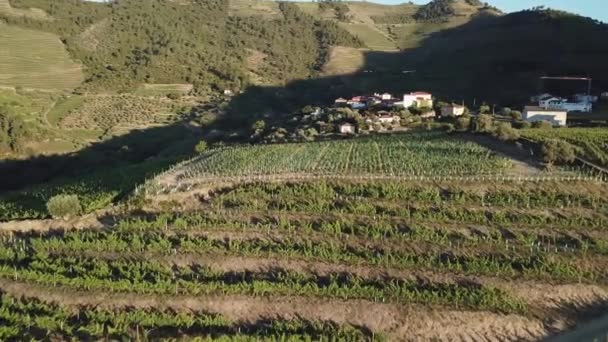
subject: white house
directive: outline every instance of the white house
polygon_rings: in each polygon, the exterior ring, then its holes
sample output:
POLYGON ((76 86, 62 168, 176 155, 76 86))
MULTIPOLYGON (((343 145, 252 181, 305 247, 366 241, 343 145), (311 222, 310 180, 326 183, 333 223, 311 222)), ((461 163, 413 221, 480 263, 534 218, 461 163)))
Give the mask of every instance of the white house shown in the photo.
POLYGON ((339 125, 339 132, 342 134, 355 134, 356 132, 356 126, 352 124, 347 122, 339 125))
POLYGON ((383 124, 391 124, 396 123, 400 121, 400 117, 398 116, 386 115, 382 115, 378 117, 378 121, 383 124))
POLYGON ((531 98, 531 102, 536 103, 540 102, 542 100, 554 97, 554 96, 548 93, 544 93, 539 95, 533 96, 531 98))
POLYGON ((420 108, 423 107, 429 107, 429 108, 433 106, 432 94, 424 92, 414 92, 409 94, 405 94, 403 100, 403 105, 405 108, 414 107, 420 108))
POLYGON ((569 102, 562 98, 552 97, 553 98, 544 99, 539 101, 539 106, 545 109, 564 110, 570 112, 574 111, 585 112, 591 112, 592 108, 592 103, 588 102, 575 103, 569 102))
POLYGON ((561 109, 549 109, 540 107, 532 106, 528 106, 524 108, 523 119, 529 122, 544 121, 548 121, 557 126, 566 126, 568 111, 561 109))
POLYGON ((442 116, 460 116, 464 115, 465 111, 465 107, 461 105, 455 104, 450 104, 450 105, 442 107, 441 112, 442 116))

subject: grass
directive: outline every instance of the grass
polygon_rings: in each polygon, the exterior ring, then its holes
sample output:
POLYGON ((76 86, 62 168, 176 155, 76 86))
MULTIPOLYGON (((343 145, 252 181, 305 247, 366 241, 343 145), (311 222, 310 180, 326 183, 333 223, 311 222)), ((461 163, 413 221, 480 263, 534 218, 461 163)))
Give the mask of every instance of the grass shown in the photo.
POLYGON ((13 8, 10 4, 9 0, 0 0, 0 14, 5 14, 11 16, 23 16, 38 20, 49 20, 50 18, 47 13, 42 10, 34 8, 27 9, 23 9, 13 8))
POLYGON ((66 97, 59 100, 52 109, 47 113, 47 119, 50 125, 56 127, 58 126, 62 119, 69 115, 73 111, 82 106, 85 100, 85 97, 76 95, 66 97))
POLYGON ((324 75, 336 75, 353 73, 363 68, 365 64, 364 52, 359 49, 347 47, 332 47, 328 62, 324 65, 323 70, 324 75))
POLYGON ((191 84, 142 84, 134 93, 135 95, 140 96, 166 96, 170 94, 185 95, 192 91, 193 87, 191 84))
POLYGON ((0 46, 4 47, 0 51, 0 85, 50 90, 57 90, 72 89, 78 86, 83 80, 83 74, 80 65, 71 60, 67 51, 57 36, 53 34, 10 26, 0 22, 0 46))
POLYGON ((352 24, 340 23, 341 28, 342 27, 355 36, 359 37, 367 47, 373 50, 386 51, 391 51, 397 49, 397 47, 393 41, 392 41, 380 31, 374 27, 367 24, 352 24))
POLYGON ((231 15, 242 16, 260 16, 270 18, 281 18, 281 13, 276 2, 272 1, 258 0, 229 0, 229 10, 231 15))

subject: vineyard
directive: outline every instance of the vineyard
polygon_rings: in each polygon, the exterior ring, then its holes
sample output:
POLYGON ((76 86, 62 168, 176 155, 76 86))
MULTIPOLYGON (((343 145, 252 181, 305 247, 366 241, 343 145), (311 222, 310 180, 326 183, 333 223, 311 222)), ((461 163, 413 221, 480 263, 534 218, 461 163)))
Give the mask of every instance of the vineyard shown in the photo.
POLYGON ((513 161, 477 144, 441 132, 419 131, 405 134, 316 143, 226 147, 210 150, 151 179, 146 169, 118 170, 63 184, 55 184, 1 197, 3 219, 47 217, 45 200, 56 193, 77 194, 87 211, 116 204, 89 225, 67 223, 40 227, 31 233, 16 221, 7 223, 0 235, 0 340, 73 340, 376 341, 447 340, 538 340, 572 328, 608 309, 608 192, 604 179, 575 170, 519 175, 513 161), (153 192, 155 185, 177 182, 166 192, 153 192), (135 188, 124 206, 118 201, 135 188))
POLYGON ((450 137, 441 132, 415 132, 397 135, 377 136, 346 140, 310 143, 243 146, 212 150, 190 161, 176 167, 172 172, 179 179, 200 178, 222 176, 297 174, 306 173, 331 175, 360 174, 413 175, 465 175, 496 174, 508 170, 511 165, 510 161, 477 144, 450 137))
POLYGON ((608 132, 603 128, 568 128, 566 129, 551 129, 547 130, 531 129, 522 130, 522 136, 540 142, 552 139, 559 139, 564 140, 574 145, 579 148, 579 156, 604 167, 608 166, 608 132))
POLYGON ((608 273, 608 235, 604 228, 608 222, 608 190, 601 181, 584 179, 561 182, 512 181, 496 182, 456 181, 341 181, 329 179, 278 183, 249 183, 219 190, 186 212, 175 208, 153 213, 125 213, 104 221, 105 228, 10 234, 0 236, 0 316, 2 340, 24 336, 35 339, 133 339, 164 340, 183 339, 247 341, 252 340, 339 340, 356 341, 449 339, 455 333, 464 338, 493 334, 519 340, 536 340, 575 325, 579 316, 608 305, 608 273))

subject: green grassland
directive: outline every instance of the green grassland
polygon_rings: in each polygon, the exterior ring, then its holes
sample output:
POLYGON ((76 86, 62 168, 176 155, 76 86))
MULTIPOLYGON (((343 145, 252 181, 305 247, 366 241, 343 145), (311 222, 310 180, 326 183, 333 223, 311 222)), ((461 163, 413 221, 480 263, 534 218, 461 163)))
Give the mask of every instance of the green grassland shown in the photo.
POLYGON ((52 90, 72 89, 78 86, 83 80, 83 74, 80 65, 72 61, 64 46, 56 35, 48 33, 14 27, 0 22, 0 45, 4 47, 0 52, 0 85, 52 90))

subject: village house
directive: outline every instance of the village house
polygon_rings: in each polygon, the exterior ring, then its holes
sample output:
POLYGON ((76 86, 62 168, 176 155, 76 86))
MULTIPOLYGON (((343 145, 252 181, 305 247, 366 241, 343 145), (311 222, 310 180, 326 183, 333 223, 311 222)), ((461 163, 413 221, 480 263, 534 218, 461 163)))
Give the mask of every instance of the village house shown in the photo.
POLYGON ((378 121, 383 124, 394 124, 399 122, 400 121, 400 117, 398 116, 391 115, 387 113, 387 114, 380 115, 378 118, 378 121))
POLYGON ((367 97, 361 96, 356 96, 352 98, 346 103, 353 109, 360 109, 367 108, 367 97))
POLYGON ((342 134, 355 134, 356 132, 356 128, 354 124, 347 122, 346 122, 339 125, 339 132, 342 134))
POLYGON ((334 102, 335 105, 338 106, 343 106, 347 105, 348 101, 348 100, 341 97, 337 99, 334 102))
POLYGON ((548 98, 553 98, 554 96, 548 93, 543 93, 545 94, 535 95, 537 96, 532 96, 530 100, 533 103, 538 103, 543 100, 550 99, 548 98))
POLYGON ((435 118, 437 116, 435 111, 431 109, 426 111, 425 111, 420 114, 420 117, 426 119, 435 118))
POLYGON ((582 102, 578 103, 568 102, 564 99, 556 97, 551 97, 549 98, 544 98, 539 101, 539 107, 546 109, 560 110, 564 110, 568 112, 578 111, 581 112, 591 112, 592 108, 592 102, 582 102))
POLYGON ((465 111, 465 106, 460 105, 456 104, 449 104, 451 105, 443 106, 441 109, 441 115, 444 116, 452 116, 452 117, 464 115, 465 111))
POLYGON ((406 108, 412 107, 419 108, 429 108, 433 107, 432 94, 424 92, 414 92, 409 94, 405 94, 403 98, 403 106, 406 108))
POLYGON ((546 121, 550 122, 554 125, 559 126, 566 126, 567 120, 567 116, 568 112, 563 109, 556 109, 546 108, 534 106, 528 106, 524 108, 523 119, 529 122, 546 121))

